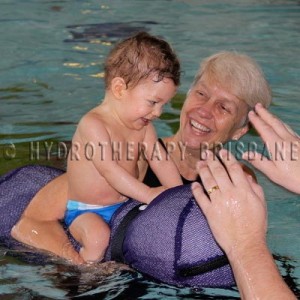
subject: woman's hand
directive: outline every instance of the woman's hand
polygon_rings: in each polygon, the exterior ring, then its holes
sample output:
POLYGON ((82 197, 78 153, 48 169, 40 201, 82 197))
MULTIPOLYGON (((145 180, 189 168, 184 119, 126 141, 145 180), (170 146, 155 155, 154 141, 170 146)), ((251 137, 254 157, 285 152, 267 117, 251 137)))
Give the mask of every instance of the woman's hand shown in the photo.
POLYGON ((270 158, 264 158, 260 153, 246 152, 243 155, 243 159, 246 160, 276 183, 296 193, 300 193, 300 138, 291 128, 266 110, 260 103, 255 106, 255 112, 249 112, 249 119, 260 135, 267 147, 270 154, 270 158))

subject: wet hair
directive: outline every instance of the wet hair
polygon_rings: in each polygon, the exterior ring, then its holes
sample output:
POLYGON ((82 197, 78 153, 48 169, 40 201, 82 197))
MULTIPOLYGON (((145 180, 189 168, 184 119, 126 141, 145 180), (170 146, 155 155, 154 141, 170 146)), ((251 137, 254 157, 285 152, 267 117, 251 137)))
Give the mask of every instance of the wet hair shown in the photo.
POLYGON ((118 43, 110 52, 105 62, 105 88, 109 89, 113 78, 120 77, 124 79, 127 87, 134 88, 142 79, 146 79, 151 75, 156 75, 157 82, 167 78, 171 79, 177 87, 180 83, 180 64, 176 54, 175 53, 167 42, 157 37, 151 35, 145 32, 140 32, 118 43))
POLYGON ((267 81, 266 80, 262 70, 256 62, 252 58, 247 55, 235 52, 224 51, 215 54, 207 58, 202 62, 193 82, 192 86, 198 83, 198 82, 204 74, 208 77, 208 79, 216 82, 223 88, 232 93, 241 100, 247 103, 250 108, 254 107, 256 103, 261 103, 265 108, 270 106, 272 99, 271 90, 267 81))

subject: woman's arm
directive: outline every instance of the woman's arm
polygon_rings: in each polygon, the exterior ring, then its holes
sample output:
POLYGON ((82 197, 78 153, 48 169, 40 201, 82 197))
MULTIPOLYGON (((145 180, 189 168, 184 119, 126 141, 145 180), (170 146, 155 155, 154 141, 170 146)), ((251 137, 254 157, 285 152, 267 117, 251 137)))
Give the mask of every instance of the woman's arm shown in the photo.
POLYGON ((79 264, 84 262, 79 255, 71 245, 67 236, 59 221, 64 215, 67 198, 67 181, 66 174, 63 174, 50 182, 37 193, 28 206, 17 224, 12 228, 11 235, 17 240, 23 243, 41 250, 49 251, 74 263, 79 264))
POLYGON ((216 239, 227 255, 233 270, 239 291, 243 299, 296 299, 293 294, 283 280, 276 266, 266 243, 267 216, 266 205, 262 189, 250 176, 244 173, 241 166, 230 153, 223 149, 220 153, 224 166, 216 159, 214 159, 212 153, 208 154, 207 160, 199 162, 198 167, 198 171, 208 195, 204 192, 203 188, 198 183, 194 183, 192 187, 195 198, 201 208, 207 219, 211 229, 216 239))

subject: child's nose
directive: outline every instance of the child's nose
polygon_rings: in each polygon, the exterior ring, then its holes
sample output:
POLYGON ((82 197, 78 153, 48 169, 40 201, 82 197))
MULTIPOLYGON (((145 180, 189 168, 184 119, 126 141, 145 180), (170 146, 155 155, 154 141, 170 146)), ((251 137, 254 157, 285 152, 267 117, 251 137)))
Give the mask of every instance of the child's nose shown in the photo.
POLYGON ((162 112, 162 106, 156 106, 153 112, 153 115, 158 118, 161 114, 162 112))

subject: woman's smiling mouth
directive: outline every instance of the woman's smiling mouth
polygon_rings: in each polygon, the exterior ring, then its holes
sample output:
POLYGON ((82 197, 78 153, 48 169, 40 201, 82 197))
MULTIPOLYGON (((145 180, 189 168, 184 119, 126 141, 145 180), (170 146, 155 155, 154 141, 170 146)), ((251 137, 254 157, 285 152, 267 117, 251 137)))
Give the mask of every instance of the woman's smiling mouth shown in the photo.
POLYGON ((211 132, 211 129, 199 123, 194 120, 190 120, 190 123, 193 128, 197 129, 197 131, 201 131, 202 132, 207 133, 211 132))

